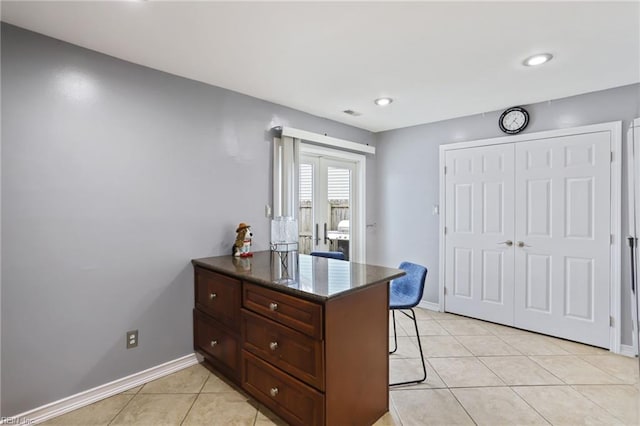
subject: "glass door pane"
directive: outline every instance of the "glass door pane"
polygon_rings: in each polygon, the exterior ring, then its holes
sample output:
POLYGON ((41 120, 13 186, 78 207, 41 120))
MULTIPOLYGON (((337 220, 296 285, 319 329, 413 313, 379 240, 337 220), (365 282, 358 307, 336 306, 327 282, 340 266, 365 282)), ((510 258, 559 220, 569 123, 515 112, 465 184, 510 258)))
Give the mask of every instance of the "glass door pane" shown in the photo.
POLYGON ((349 261, 350 253, 350 245, 351 235, 350 231, 351 215, 351 190, 352 186, 351 181, 351 169, 350 165, 344 166, 340 166, 337 161, 325 160, 320 163, 326 163, 327 195, 328 220, 327 227, 327 235, 330 251, 341 251, 349 261))
POLYGON ((308 254, 313 251, 341 251, 348 260, 351 255, 351 225, 353 207, 352 202, 354 164, 346 161, 314 155, 301 155, 299 170, 299 253, 308 254))
POLYGON ((300 161, 299 176, 299 210, 298 215, 299 225, 299 253, 304 254, 308 254, 313 251, 314 225, 313 205, 314 183, 314 172, 316 168, 314 166, 317 161, 311 158, 301 157, 300 161))

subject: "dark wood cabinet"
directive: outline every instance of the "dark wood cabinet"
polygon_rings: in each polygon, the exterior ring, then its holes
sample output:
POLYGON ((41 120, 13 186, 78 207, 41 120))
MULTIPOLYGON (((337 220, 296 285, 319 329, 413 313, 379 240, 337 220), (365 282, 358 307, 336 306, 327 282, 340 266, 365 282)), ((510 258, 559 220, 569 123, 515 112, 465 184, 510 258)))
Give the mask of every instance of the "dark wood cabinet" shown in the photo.
POLYGON ((276 291, 255 285, 250 283, 246 283, 243 288, 243 306, 246 308, 291 328, 313 337, 320 339, 322 338, 322 332, 323 308, 322 304, 312 302, 276 291))
POLYGON ((324 425, 324 395, 316 390, 306 385, 244 350, 243 355, 243 388, 249 393, 289 423, 296 425, 312 425, 317 426, 324 425))
POLYGON ((195 297, 196 307, 219 322, 235 331, 239 331, 240 320, 241 290, 240 280, 201 268, 196 268, 195 273, 195 297))
POLYGON ((201 268, 196 267, 194 271, 195 290, 194 329, 194 348, 200 352, 213 366, 230 379, 239 384, 240 380, 240 362, 242 345, 240 331, 241 281, 237 279, 201 268))
POLYGON ((229 377, 237 381, 239 379, 240 355, 241 344, 239 336, 229 333, 226 329, 206 315, 197 310, 194 310, 194 341, 196 349, 200 349, 211 362, 218 367, 229 377))
POLYGON ((312 338, 299 332, 270 320, 259 316, 247 310, 242 311, 242 330, 244 349, 259 357, 319 390, 324 390, 324 376, 323 341, 312 338))
POLYGON ((350 263, 332 259, 312 259, 300 256, 311 276, 299 276, 299 280, 313 285, 303 289, 271 282, 274 264, 268 253, 254 253, 254 258, 243 263, 243 270, 239 272, 231 256, 194 260, 196 301, 194 313, 194 346, 210 364, 231 379, 250 395, 293 425, 371 425, 388 410, 388 281, 403 274, 400 270, 350 263), (340 283, 327 282, 329 264, 333 270, 342 270, 340 283), (324 277, 323 281, 313 282, 314 277, 324 277))

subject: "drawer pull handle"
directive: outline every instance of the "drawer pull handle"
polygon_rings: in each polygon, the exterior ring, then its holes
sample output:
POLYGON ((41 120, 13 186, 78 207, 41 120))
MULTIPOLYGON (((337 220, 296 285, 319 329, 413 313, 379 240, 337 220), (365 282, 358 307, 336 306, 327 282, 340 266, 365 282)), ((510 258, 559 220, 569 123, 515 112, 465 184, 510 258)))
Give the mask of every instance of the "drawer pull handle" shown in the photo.
POLYGON ((270 342, 269 346, 271 351, 275 351, 278 347, 278 343, 274 341, 275 342, 270 342))
POLYGON ((269 305, 269 309, 272 311, 276 311, 278 308, 278 304, 273 302, 272 301, 269 305))
POLYGON ((279 392, 278 388, 276 387, 274 387, 270 389, 270 395, 273 397, 277 396, 279 392))
POLYGON ((214 299, 218 296, 217 295, 216 293, 211 293, 209 297, 211 301, 212 300, 214 299))
POLYGON ((216 340, 212 340, 210 344, 211 346, 212 347, 216 347, 214 346, 218 345, 218 341, 216 340))

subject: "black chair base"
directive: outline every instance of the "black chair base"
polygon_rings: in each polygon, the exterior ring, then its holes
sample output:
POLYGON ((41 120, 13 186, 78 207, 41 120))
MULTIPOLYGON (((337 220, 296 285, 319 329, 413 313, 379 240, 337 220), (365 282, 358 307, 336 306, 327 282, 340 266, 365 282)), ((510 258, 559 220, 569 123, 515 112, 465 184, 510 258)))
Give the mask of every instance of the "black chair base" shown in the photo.
MULTIPOLYGON (((412 308, 408 308, 412 315, 410 315, 404 310, 397 309, 403 314, 409 318, 413 320, 416 335, 419 349, 420 353, 420 357, 422 364, 423 373, 422 378, 418 380, 414 380, 392 383, 388 386, 396 386, 412 384, 416 384, 424 382, 427 378, 427 374, 425 362, 422 349, 420 337, 418 329, 416 316, 414 311, 412 308)), ((398 347, 397 342, 396 324, 395 313, 396 309, 392 309, 391 309, 393 321, 394 341, 394 346, 393 350, 388 353, 392 354, 396 352, 398 347)))

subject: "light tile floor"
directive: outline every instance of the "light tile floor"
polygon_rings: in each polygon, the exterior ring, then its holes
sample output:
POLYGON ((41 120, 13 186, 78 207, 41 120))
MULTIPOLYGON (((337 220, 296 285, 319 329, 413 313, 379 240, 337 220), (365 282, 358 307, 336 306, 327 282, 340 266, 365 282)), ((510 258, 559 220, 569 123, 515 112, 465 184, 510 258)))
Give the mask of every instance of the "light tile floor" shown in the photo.
MULTIPOLYGON (((418 385, 393 388, 390 392, 390 410, 375 426, 445 425, 472 424, 483 425, 636 425, 640 424, 640 398, 637 360, 612 354, 606 350, 455 315, 416 309, 428 373, 427 381, 418 385)), ((48 421, 48 425, 284 425, 282 421, 263 406, 202 366, 197 365, 48 421)), ((398 352, 390 357, 391 381, 408 379, 420 373, 419 353, 415 337, 408 337, 413 331, 413 324, 402 315, 398 315, 398 352)))

